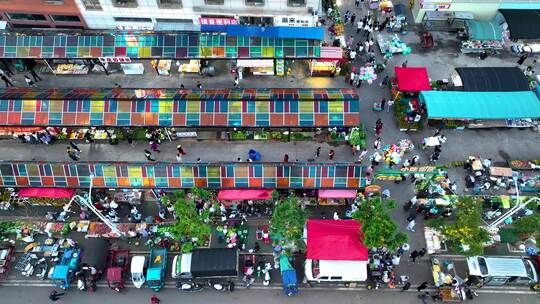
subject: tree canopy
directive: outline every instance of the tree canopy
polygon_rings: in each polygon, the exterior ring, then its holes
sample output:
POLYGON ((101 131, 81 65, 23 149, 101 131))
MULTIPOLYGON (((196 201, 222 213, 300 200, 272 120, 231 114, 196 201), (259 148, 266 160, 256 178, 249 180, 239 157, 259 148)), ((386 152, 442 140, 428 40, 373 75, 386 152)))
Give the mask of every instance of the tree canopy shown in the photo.
POLYGON ((194 201, 191 199, 187 199, 179 193, 175 193, 173 196, 176 200, 174 207, 175 212, 177 216, 177 219, 171 230, 171 232, 175 238, 186 242, 182 247, 182 252, 189 252, 194 248, 191 245, 192 240, 196 240, 196 246, 203 246, 211 232, 211 227, 206 221, 204 216, 198 213, 194 201))
POLYGON ((302 247, 303 230, 308 216, 306 211, 301 206, 300 200, 296 197, 292 196, 276 203, 270 222, 270 233, 273 239, 279 239, 283 240, 287 243, 291 243, 297 246, 302 247))
POLYGON ((469 256, 483 255, 484 251, 484 245, 489 239, 489 234, 482 226, 483 224, 481 220, 482 204, 481 202, 470 197, 460 197, 456 205, 456 216, 455 220, 451 221, 439 219, 428 221, 428 225, 437 229, 441 232, 450 248, 455 252, 469 256))
POLYGON ((408 238, 406 234, 398 231, 398 226, 392 219, 388 212, 389 207, 396 206, 395 202, 386 201, 386 208, 380 196, 364 199, 352 216, 355 220, 359 221, 362 226, 362 240, 365 246, 369 248, 377 248, 386 247, 393 250, 407 242, 408 238))

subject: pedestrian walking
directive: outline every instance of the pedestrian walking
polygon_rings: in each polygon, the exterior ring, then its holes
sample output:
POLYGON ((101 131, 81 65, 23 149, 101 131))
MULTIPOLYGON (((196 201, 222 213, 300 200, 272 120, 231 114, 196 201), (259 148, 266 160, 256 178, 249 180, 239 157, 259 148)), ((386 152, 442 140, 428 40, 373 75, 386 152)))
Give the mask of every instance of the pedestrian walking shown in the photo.
POLYGON ((349 84, 350 85, 352 86, 355 78, 355 74, 354 71, 351 71, 350 75, 350 79, 349 84))
POLYGON ((359 163, 362 163, 364 159, 368 152, 366 148, 364 148, 360 154, 358 160, 359 163))
POLYGON ((150 142, 150 146, 153 152, 161 153, 159 152, 161 151, 157 148, 159 147, 157 140, 154 140, 150 142))
POLYGON ((181 162, 182 160, 182 156, 186 154, 187 154, 183 148, 182 145, 177 145, 177 156, 176 154, 177 161, 181 162))
POLYGON ((234 87, 237 87, 239 83, 238 77, 235 77, 234 82, 234 87))
POLYGON ((528 58, 529 54, 528 53, 524 53, 526 54, 521 55, 518 60, 517 63, 518 65, 522 65, 527 58, 528 58))
POLYGON ((374 145, 373 145, 375 150, 376 150, 380 149, 382 142, 381 138, 379 137, 374 141, 374 145))
POLYGON ((408 64, 408 61, 407 60, 402 63, 402 68, 406 68, 408 64))
POLYGON ((350 56, 350 60, 351 62, 355 60, 356 56, 356 52, 355 50, 351 50, 349 54, 350 56))
POLYGON ((411 160, 410 162, 410 166, 414 166, 419 160, 419 156, 418 155, 414 155, 411 160))
POLYGON ((416 260, 419 256, 419 252, 416 250, 415 250, 411 252, 409 256, 409 260, 412 260, 413 263, 416 263, 416 260))
POLYGON ((369 42, 367 39, 364 43, 364 51, 367 53, 365 54, 369 53, 369 42))
POLYGON ((402 292, 405 291, 409 290, 411 286, 411 283, 410 282, 406 282, 402 288, 401 290, 402 292))
POLYGON ((318 157, 320 157, 321 147, 317 147, 316 150, 315 156, 318 157))
POLYGON ((80 153, 81 151, 80 149, 74 142, 70 141, 70 143, 69 143, 71 147, 72 148, 80 153))
POLYGON ((42 80, 41 76, 40 78, 39 75, 32 69, 30 69, 30 73, 34 80, 34 82, 37 82, 42 80))
POLYGON ((378 137, 382 131, 383 127, 383 124, 381 119, 380 118, 376 121, 375 128, 375 132, 378 137))
POLYGON ((413 220, 409 222, 406 228, 408 231, 415 232, 414 228, 416 223, 415 220, 413 220))
POLYGON ((283 158, 283 162, 288 162, 289 161, 289 157, 288 154, 284 154, 283 158))
POLYGON ((389 112, 391 107, 394 105, 394 101, 393 99, 389 99, 387 102, 387 112, 389 112))
POLYGON ((201 85, 200 81, 197 81, 196 87, 199 89, 202 89, 202 83, 201 85))
POLYGON ((417 215, 416 216, 416 212, 412 212, 407 218, 408 219, 406 219, 408 223, 409 223, 414 220, 415 220, 417 215))
POLYGON ((358 85, 360 81, 360 74, 356 74, 355 76, 354 83, 353 81, 354 86, 358 86, 358 85))
POLYGON ((152 153, 149 151, 145 149, 144 151, 145 153, 145 158, 150 161, 157 161, 152 157, 152 153))
POLYGON ((335 151, 333 149, 331 150, 330 151, 328 155, 329 157, 329 160, 333 160, 333 159, 335 155, 335 151))
POLYGON ((25 81, 29 87, 37 87, 33 81, 26 75, 24 75, 25 81))
POLYGON ((375 39, 371 38, 368 43, 368 50, 371 54, 372 53, 374 52, 374 40, 375 39))
POLYGON ((347 41, 347 47, 352 48, 354 41, 354 37, 351 35, 350 35, 347 41))
POLYGON ((9 86, 13 87, 14 86, 10 79, 4 74, 0 76, 1 79, 5 82, 6 86, 7 87, 11 87, 9 86))
POLYGON ((71 159, 75 161, 78 161, 80 158, 77 152, 72 148, 68 146, 67 148, 66 146, 66 152, 71 159))
POLYGON ((153 295, 151 298, 151 304, 160 304, 160 300, 161 301, 156 295, 153 295))
POLYGON ((357 88, 360 88, 362 84, 363 80, 362 82, 362 79, 359 79, 356 85, 357 88))
POLYGON ((350 19, 351 26, 352 24, 353 26, 356 19, 356 15, 357 14, 353 13, 350 19))
MULTIPOLYGON (((371 31, 371 27, 369 23, 367 21, 364 25, 364 37, 369 38, 369 35, 371 31)), ((366 52, 367 52, 369 45, 369 43, 366 39, 366 45, 367 43, 365 50, 366 48, 366 52)))
POLYGON ((64 293, 60 293, 55 290, 53 290, 49 295, 49 299, 53 302, 55 302, 59 300, 60 300, 61 295, 62 296, 66 294, 64 293))
POLYGON ((387 74, 382 80, 380 84, 378 85, 382 88, 386 87, 388 83, 389 79, 389 77, 387 74))
POLYGON ((420 292, 425 289, 427 288, 428 284, 428 282, 426 281, 424 282, 420 285, 417 287, 417 291, 420 292))
POLYGON ((127 140, 129 145, 133 147, 134 147, 133 136, 133 131, 129 130, 128 131, 126 137, 127 140))
POLYGON ((381 110, 384 110, 386 103, 386 99, 384 98, 383 97, 380 103, 381 105, 381 110))
POLYGON ((360 0, 355 0, 355 6, 358 7, 360 6, 360 0))
POLYGON ((430 158, 430 162, 436 162, 439 158, 440 154, 439 156, 439 152, 433 152, 435 153, 431 154, 430 158))
POLYGON ((363 29, 364 25, 362 20, 361 20, 357 22, 357 28, 356 33, 359 34, 362 29, 363 29))

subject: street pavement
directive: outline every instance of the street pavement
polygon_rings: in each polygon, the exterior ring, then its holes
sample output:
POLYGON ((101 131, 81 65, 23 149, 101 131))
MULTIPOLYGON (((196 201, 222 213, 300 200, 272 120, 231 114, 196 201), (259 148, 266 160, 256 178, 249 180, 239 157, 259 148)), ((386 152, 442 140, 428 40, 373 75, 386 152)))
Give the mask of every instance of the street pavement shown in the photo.
MULTIPOLYGON (((182 293, 172 288, 163 290, 157 294, 163 304, 175 303, 204 304, 214 303, 231 304, 255 303, 262 304, 293 304, 297 303, 324 304, 332 303, 347 304, 417 304, 422 303, 416 291, 402 292, 395 290, 386 292, 380 291, 362 291, 342 289, 334 290, 321 289, 317 290, 301 290, 299 295, 294 297, 286 297, 279 288, 263 289, 253 288, 249 290, 238 290, 233 293, 223 293, 206 290, 194 294, 182 293)), ((148 289, 137 289, 131 288, 119 294, 107 288, 101 287, 95 293, 81 292, 74 290, 69 290, 59 303, 96 304, 123 303, 138 304, 149 303, 153 293, 148 289)), ((48 296, 53 288, 47 287, 33 287, 29 289, 25 287, 2 287, 1 292, 4 299, 12 299, 13 303, 40 304, 48 302, 48 296)), ((497 303, 514 304, 535 304, 540 303, 538 295, 507 292, 499 293, 482 293, 471 303, 480 304, 492 304, 497 303)), ((434 303, 430 298, 426 303, 434 303)))

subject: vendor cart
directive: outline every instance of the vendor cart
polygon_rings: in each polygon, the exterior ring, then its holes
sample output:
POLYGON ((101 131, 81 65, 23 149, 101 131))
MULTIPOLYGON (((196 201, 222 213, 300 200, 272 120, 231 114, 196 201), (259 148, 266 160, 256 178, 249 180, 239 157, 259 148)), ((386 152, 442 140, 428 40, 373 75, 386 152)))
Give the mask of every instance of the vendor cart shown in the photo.
POLYGON ((424 32, 422 35, 422 47, 427 49, 429 48, 433 48, 434 44, 433 42, 433 38, 432 34, 428 32, 424 32))
POLYGON ((3 242, 5 243, 0 244, 0 281, 5 279, 7 277, 9 270, 9 268, 14 257, 14 249, 12 244, 8 242, 3 242))
POLYGON ((129 249, 116 249, 110 251, 110 257, 107 270, 107 282, 109 287, 115 291, 120 292, 125 286, 125 275, 128 271, 129 267, 129 249))
POLYGON ((447 286, 443 286, 445 287, 439 287, 438 292, 439 290, 439 295, 442 302, 461 302, 466 298, 465 295, 463 288, 459 287, 447 286))

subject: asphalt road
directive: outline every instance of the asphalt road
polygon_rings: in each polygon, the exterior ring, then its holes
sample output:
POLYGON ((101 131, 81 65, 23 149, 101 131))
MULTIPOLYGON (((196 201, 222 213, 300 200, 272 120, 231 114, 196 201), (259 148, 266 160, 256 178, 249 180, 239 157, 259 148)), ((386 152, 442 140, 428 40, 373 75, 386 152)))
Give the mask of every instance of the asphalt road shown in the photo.
MULTIPOLYGON (((204 291, 193 294, 181 293, 173 289, 166 289, 157 294, 163 304, 176 303, 205 304, 209 303, 232 304, 252 303, 263 304, 297 303, 324 304, 332 303, 347 304, 391 304, 395 303, 404 304, 422 303, 415 292, 402 293, 398 291, 356 291, 302 290, 300 296, 289 298, 283 295, 280 290, 240 290, 231 294, 209 291, 204 291)), ((104 304, 112 303, 116 304, 125 303, 135 304, 142 303, 149 303, 152 292, 148 289, 130 289, 120 294, 114 292, 109 289, 101 288, 95 294, 85 293, 69 290, 59 303, 93 304, 97 303, 104 304)), ((0 287, 0 292, 4 300, 11 299, 11 303, 40 304, 49 302, 48 297, 51 288, 43 287, 0 287)), ((493 294, 481 293, 472 303, 485 304, 510 303, 531 304, 540 303, 539 295, 531 294, 507 294, 503 293, 493 294)), ((434 303, 430 299, 427 303, 434 303)), ((8 301, 1 301, 7 304, 8 301)))

